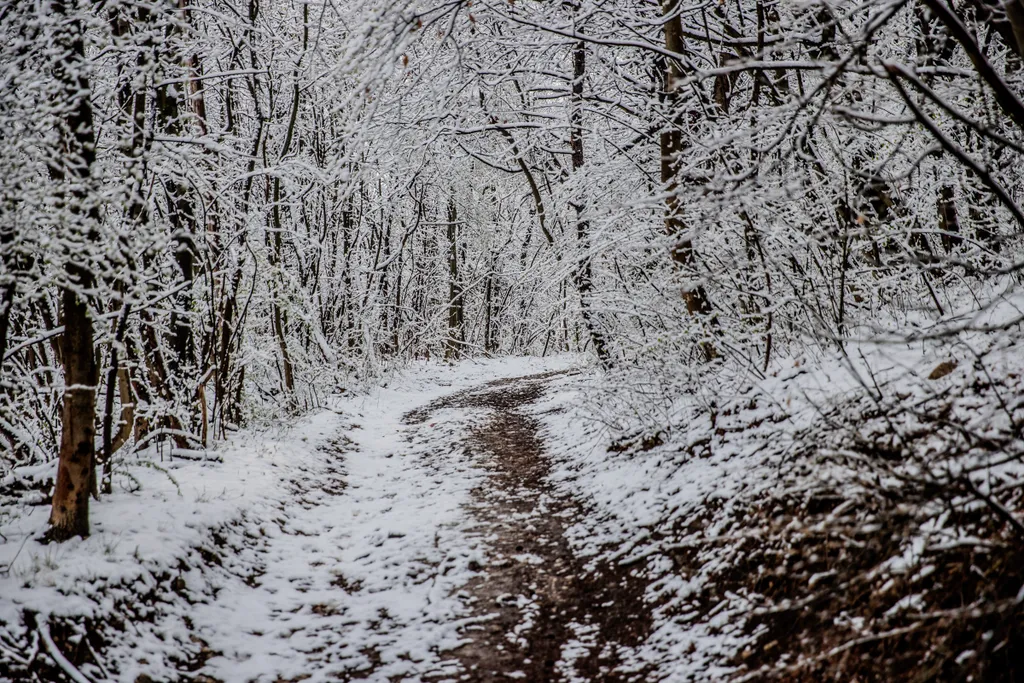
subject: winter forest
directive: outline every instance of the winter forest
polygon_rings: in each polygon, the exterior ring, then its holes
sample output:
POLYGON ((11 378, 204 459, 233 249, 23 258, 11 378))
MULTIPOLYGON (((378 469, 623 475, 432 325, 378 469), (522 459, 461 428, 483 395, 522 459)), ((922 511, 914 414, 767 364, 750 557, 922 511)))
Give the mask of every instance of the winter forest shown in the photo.
POLYGON ((354 681, 1023 681, 1024 664, 1024 0, 0 0, 0 680, 75 683, 354 681))

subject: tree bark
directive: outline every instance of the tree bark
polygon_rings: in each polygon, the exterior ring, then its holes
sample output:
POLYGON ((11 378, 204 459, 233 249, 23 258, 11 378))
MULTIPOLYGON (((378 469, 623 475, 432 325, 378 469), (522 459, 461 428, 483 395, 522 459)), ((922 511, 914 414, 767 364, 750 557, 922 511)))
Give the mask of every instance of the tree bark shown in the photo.
MULTIPOLYGON (((276 284, 272 293, 271 310, 272 324, 281 355, 282 363, 282 380, 288 406, 293 410, 297 407, 293 365, 288 346, 285 332, 287 325, 287 313, 282 309, 281 302, 284 293, 283 262, 283 226, 280 208, 282 201, 282 189, 281 178, 278 174, 273 182, 271 253, 271 264, 275 269, 276 284)), ((298 64, 293 74, 292 91, 292 101, 286 133, 278 159, 279 164, 289 155, 295 134, 300 104, 299 69, 298 64)), ((303 4, 303 56, 308 48, 308 4, 303 4)))
MULTIPOLYGON (((86 298, 96 281, 86 258, 74 252, 98 240, 99 209, 90 196, 91 168, 95 160, 95 134, 84 46, 85 28, 73 2, 73 15, 66 21, 62 21, 55 42, 63 54, 54 71, 68 103, 63 123, 63 147, 51 166, 51 175, 58 184, 67 209, 65 282, 62 286, 61 299, 65 331, 60 345, 65 385, 62 408, 62 427, 57 476, 47 536, 49 540, 58 541, 89 534, 89 499, 95 456, 96 389, 99 377, 95 357, 93 321, 86 298)), ((63 20, 68 18, 68 8, 62 0, 57 0, 50 6, 63 20)))
MULTIPOLYGON (((173 351, 169 364, 172 373, 177 374, 179 369, 195 362, 195 342, 189 314, 193 307, 191 283, 194 279, 196 250, 195 237, 197 232, 195 210, 187 187, 180 177, 172 176, 164 181, 168 218, 171 225, 174 248, 174 258, 183 281, 189 284, 176 295, 170 323, 170 344, 173 351)), ((184 70, 185 82, 160 85, 155 90, 156 113, 162 130, 171 137, 179 137, 184 133, 181 116, 184 97, 193 81, 191 61, 182 53, 181 28, 187 18, 186 9, 172 5, 167 7, 166 32, 165 42, 167 53, 163 56, 171 66, 163 76, 178 76, 178 69, 184 70)))
MULTIPOLYGON (((123 341, 125 335, 130 306, 126 303, 114 329, 114 339, 111 345, 109 365, 107 371, 107 380, 102 423, 102 440, 103 446, 102 459, 105 475, 110 473, 111 456, 127 441, 134 415, 134 406, 126 395, 127 377, 119 367, 119 346, 123 341), (119 391, 122 405, 116 447, 113 432, 113 415, 115 382, 119 385, 119 391)), ((104 493, 110 492, 105 484, 104 493)), ((93 475, 95 490, 95 467, 93 475)), ((106 475, 105 480, 110 481, 106 475)))
MULTIPOLYGON (((684 219, 678 195, 678 165, 683 146, 681 114, 678 110, 679 96, 679 85, 682 75, 678 61, 666 57, 663 69, 663 88, 665 109, 672 118, 669 128, 660 134, 661 178, 666 195, 665 206, 665 232, 675 240, 670 250, 671 258, 680 270, 692 271, 695 264, 693 242, 684 219)), ((677 54, 683 53, 685 48, 681 21, 678 11, 678 0, 662 0, 666 49, 677 54)), ((699 283, 694 286, 684 289, 682 294, 688 311, 691 315, 710 316, 713 311, 705 287, 699 283)), ((711 343, 703 342, 701 346, 706 359, 711 361, 717 354, 711 343)))
MULTIPOLYGON (((610 367, 611 361, 604 336, 595 324, 590 300, 593 288, 592 261, 590 253, 589 222, 585 217, 586 206, 581 188, 574 206, 576 212, 577 244, 579 251, 575 280, 581 303, 581 313, 599 362, 605 367, 610 367)), ((578 173, 585 164, 582 127, 583 119, 583 83, 585 75, 585 65, 586 45, 584 41, 578 41, 573 48, 573 79, 571 89, 570 134, 570 145, 572 153, 572 166, 574 173, 578 173)))
POLYGON ((447 237, 448 241, 449 296, 448 307, 448 332, 445 356, 450 359, 461 356, 465 344, 464 323, 463 289, 459 271, 458 244, 458 217, 454 198, 450 198, 448 205, 447 237))
POLYGON ((14 230, 10 225, 0 226, 0 254, 5 272, 0 277, 0 376, 2 376, 2 367, 5 354, 6 356, 9 326, 17 283, 15 275, 16 267, 16 258, 9 250, 14 238, 14 230))
POLYGON ((937 209, 939 217, 940 241, 947 254, 962 243, 959 221, 954 195, 954 188, 950 185, 944 185, 940 190, 937 202, 937 209))

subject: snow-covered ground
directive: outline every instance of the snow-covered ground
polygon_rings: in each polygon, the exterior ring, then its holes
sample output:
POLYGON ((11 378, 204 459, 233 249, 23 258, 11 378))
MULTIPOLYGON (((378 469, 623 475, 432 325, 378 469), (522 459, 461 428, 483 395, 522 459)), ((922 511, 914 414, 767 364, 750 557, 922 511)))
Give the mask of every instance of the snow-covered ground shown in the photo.
MULTIPOLYGON (((983 581, 975 605, 1001 603, 1008 614, 1024 601, 1024 589, 1010 580, 1002 593, 985 585, 1005 561, 1003 540, 1012 533, 1003 525, 1013 507, 985 501, 995 492, 1013 501, 1024 477, 1019 436, 1024 413, 1018 380, 1024 373, 1020 344, 1001 336, 976 332, 910 342, 849 342, 843 350, 777 359, 765 376, 737 381, 722 378, 684 391, 658 391, 659 376, 646 379, 650 386, 634 390, 622 377, 590 376, 555 381, 533 410, 544 426, 543 435, 553 466, 551 480, 580 499, 589 512, 567 530, 575 552, 595 565, 617 563, 643 576, 654 625, 648 637, 625 658, 636 670, 650 666, 659 681, 714 681, 814 666, 861 643, 884 642, 914 628, 945 604, 956 604, 957 582, 931 584, 933 574, 956 576, 958 558, 945 554, 962 546, 978 554, 965 564, 983 581), (824 622, 812 636, 784 627, 799 655, 789 654, 768 636, 772 615, 818 613, 824 622), (878 593, 846 591, 838 578, 873 586, 878 593), (842 554, 827 545, 829 535, 850 543, 842 554), (631 424, 624 406, 639 409, 631 424), (913 522, 894 523, 913 509, 913 522), (880 547, 878 558, 858 550, 880 547), (644 405, 643 396, 652 396, 660 405, 644 405), (879 603, 890 608, 877 619, 879 603)), ((974 317, 972 324, 1008 325, 1020 320, 1021 301, 1014 299, 974 317)), ((955 640, 958 626, 940 625, 933 631, 937 643, 957 642, 964 672, 980 650, 970 639, 955 640)), ((982 641, 1002 633, 998 622, 982 641)), ((984 627, 965 627, 971 639, 984 627)), ((640 383, 640 372, 626 378, 640 383)))
POLYGON ((484 473, 462 456, 454 435, 463 427, 459 411, 439 414, 423 425, 404 425, 403 414, 446 394, 495 379, 567 368, 579 362, 579 358, 467 360, 453 367, 435 363, 414 364, 366 395, 332 400, 331 407, 293 423, 242 434, 215 449, 216 462, 163 461, 152 451, 125 465, 115 480, 115 493, 93 504, 91 537, 58 545, 41 545, 35 540, 45 528, 48 506, 24 506, 8 517, 0 528, 0 630, 9 647, 0 647, 0 657, 18 657, 14 643, 31 652, 41 633, 24 625, 24 612, 37 613, 34 623, 44 624, 52 617, 104 624, 106 673, 93 663, 81 667, 90 680, 134 680, 142 673, 157 681, 176 678, 184 668, 225 681, 270 681, 312 675, 309 680, 333 680, 365 670, 372 680, 415 679, 454 670, 444 652, 458 644, 467 611, 457 591, 473 574, 469 563, 484 553, 464 504, 484 473), (110 627, 123 618, 123 635, 110 627))
POLYGON ((988 528, 956 526, 945 505, 979 511, 978 498, 959 494, 924 501, 898 537, 887 538, 885 500, 927 475, 931 491, 965 464, 993 479, 976 485, 1003 495, 1024 476, 1017 458, 1003 458, 1024 415, 1024 402, 1010 395, 1002 408, 992 396, 1013 387, 1024 371, 1018 344, 994 343, 982 335, 958 345, 853 345, 831 357, 778 359, 770 372, 732 395, 721 391, 711 411, 697 390, 663 413, 677 412, 658 434, 611 432, 594 396, 606 395, 615 379, 588 368, 580 357, 524 358, 410 366, 367 394, 332 399, 330 408, 288 424, 244 432, 217 447, 207 462, 161 460, 153 450, 121 465, 112 494, 93 506, 93 536, 59 545, 39 545, 48 509, 27 499, 0 522, 0 675, 47 651, 75 652, 84 681, 150 681, 457 680, 467 669, 459 647, 490 617, 481 587, 496 567, 550 561, 497 535, 505 517, 526 536, 540 527, 544 504, 509 514, 508 495, 554 504, 560 520, 532 539, 545 545, 564 543, 574 573, 607 577, 588 583, 550 571, 506 570, 499 601, 518 604, 518 620, 498 642, 526 643, 553 611, 562 616, 553 666, 565 680, 582 681, 607 658, 626 680, 714 681, 774 665, 769 616, 810 595, 856 610, 828 591, 829 578, 848 567, 800 550, 836 526, 881 549, 864 567, 847 558, 852 579, 911 575, 906 594, 881 591, 893 607, 877 625, 861 616, 837 622, 821 646, 836 651, 883 628, 901 628, 898 616, 945 595, 924 583, 929 562, 956 563, 941 553, 988 528), (546 461, 533 469, 534 485, 512 464, 515 487, 500 490, 501 473, 481 455, 480 432, 503 409, 500 393, 521 391, 530 382, 490 384, 484 391, 464 392, 496 380, 573 369, 534 381, 532 399, 508 404, 546 461), (584 602, 578 613, 542 604, 548 579, 551 594, 579 594, 618 585, 633 610, 603 620, 594 613, 613 604, 584 602), (933 412, 1005 444, 1002 450, 975 450, 976 441, 919 430, 933 412), (897 464, 855 452, 894 436, 929 439, 921 454, 907 447, 897 464), (635 619, 634 640, 602 631, 635 619), (941 454, 945 474, 928 470, 941 454), (828 503, 818 511, 806 505, 817 498, 828 503), (865 487, 863 476, 886 476, 865 487))

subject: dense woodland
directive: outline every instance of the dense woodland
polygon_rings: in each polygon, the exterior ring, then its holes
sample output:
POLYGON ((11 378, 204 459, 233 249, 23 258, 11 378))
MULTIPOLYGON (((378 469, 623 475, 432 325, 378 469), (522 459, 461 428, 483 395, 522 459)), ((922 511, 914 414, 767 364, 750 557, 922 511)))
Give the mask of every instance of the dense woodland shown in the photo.
MULTIPOLYGON (((835 647, 863 653, 864 680, 932 680, 981 680, 1018 680, 1022 670, 1007 652, 1020 649, 1022 516, 1020 390, 1013 370, 990 359, 1019 356, 1024 173, 1024 5, 1018 0, 728 0, 686 3, 675 0, 456 0, 451 2, 314 0, 2 0, 0 9, 0 475, 8 498, 27 486, 19 472, 55 476, 48 539, 58 541, 89 534, 89 510, 116 486, 118 468, 148 449, 190 460, 246 425, 303 414, 415 360, 585 352, 602 371, 601 415, 615 438, 609 460, 671 440, 677 402, 688 396, 694 421, 754 408, 745 389, 785 368, 864 359, 865 344, 928 351, 936 381, 960 363, 972 369, 962 388, 912 395, 867 372, 856 398, 829 408, 800 444, 832 444, 839 461, 801 460, 801 485, 748 511, 750 524, 797 548, 814 542, 814 533, 792 539, 789 515, 843 526, 821 543, 853 537, 860 548, 815 605, 877 626, 873 633, 830 642, 805 616, 766 625, 750 670, 769 665, 781 676, 853 676, 848 659, 814 657, 835 647), (935 562, 964 569, 962 602, 939 597, 899 624, 883 602, 856 603, 854 592, 877 581, 877 561, 893 548, 876 539, 878 525, 906 532, 940 507, 952 514, 963 536, 983 538, 991 564, 974 577, 975 551, 935 562), (957 417, 967 397, 988 421, 957 417), (800 651, 811 664, 792 668, 800 651)), ((821 567, 795 567, 787 598, 821 567)))

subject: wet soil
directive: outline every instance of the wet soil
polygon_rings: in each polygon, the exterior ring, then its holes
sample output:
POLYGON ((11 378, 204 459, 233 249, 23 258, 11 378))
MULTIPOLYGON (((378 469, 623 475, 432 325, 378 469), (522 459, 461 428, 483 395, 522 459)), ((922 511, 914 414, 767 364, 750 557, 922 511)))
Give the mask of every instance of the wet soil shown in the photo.
POLYGON ((545 388, 560 372, 497 381, 445 397, 405 416, 409 424, 423 422, 440 409, 465 409, 484 412, 483 418, 466 437, 465 449, 493 473, 486 484, 475 491, 472 512, 479 523, 478 532, 487 539, 488 556, 478 575, 464 587, 463 595, 477 618, 462 634, 469 641, 454 652, 465 670, 459 679, 470 683, 516 679, 538 683, 552 681, 644 681, 646 670, 630 661, 629 653, 650 634, 652 609, 643 599, 646 582, 632 570, 615 565, 588 565, 573 553, 565 532, 587 512, 574 497, 550 484, 550 465, 537 421, 526 409, 544 395, 545 388))

